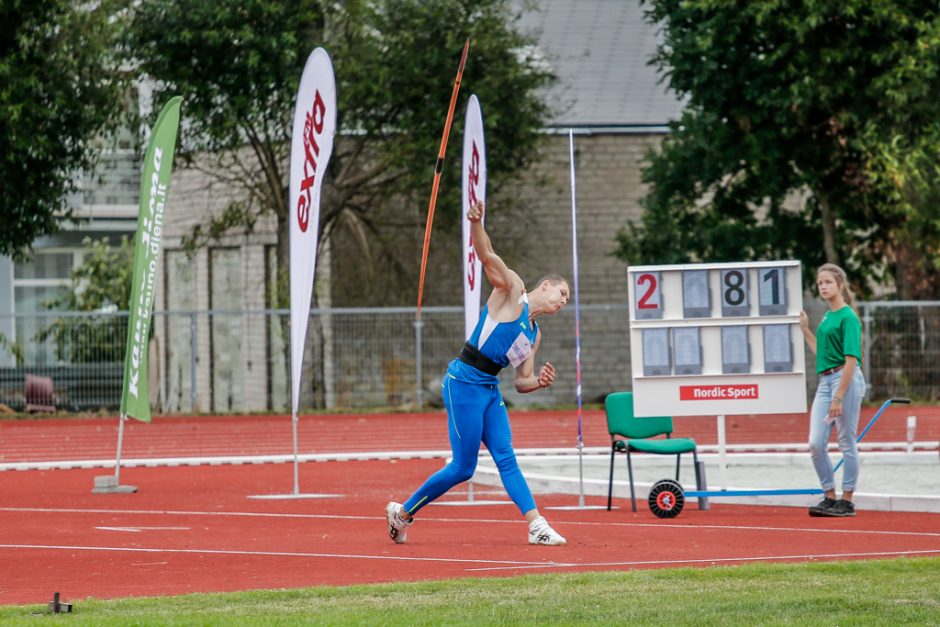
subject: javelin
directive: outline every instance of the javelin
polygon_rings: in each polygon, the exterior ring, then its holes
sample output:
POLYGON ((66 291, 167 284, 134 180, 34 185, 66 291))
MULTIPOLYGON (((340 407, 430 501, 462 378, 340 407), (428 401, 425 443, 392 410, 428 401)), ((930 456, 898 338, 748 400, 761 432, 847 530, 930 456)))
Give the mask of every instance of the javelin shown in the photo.
POLYGON ((434 213, 444 158, 456 102, 466 61, 470 43, 469 37, 465 44, 455 80, 438 156, 435 167, 435 171, 428 211, 423 245, 416 315, 416 320, 420 321, 422 299, 430 238, 434 213))

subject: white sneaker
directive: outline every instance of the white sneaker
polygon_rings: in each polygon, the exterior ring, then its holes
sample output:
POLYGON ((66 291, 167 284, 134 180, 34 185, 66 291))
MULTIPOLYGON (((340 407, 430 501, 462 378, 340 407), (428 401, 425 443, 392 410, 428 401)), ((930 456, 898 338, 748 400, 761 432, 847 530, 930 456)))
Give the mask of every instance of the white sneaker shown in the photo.
POLYGON ((529 524, 529 543, 532 544, 556 546, 567 545, 566 539, 555 531, 547 522, 544 517, 540 516, 529 524))
POLYGON ((403 507, 400 503, 394 502, 389 502, 386 507, 386 513, 388 525, 388 536, 396 543, 405 543, 407 538, 407 527, 413 523, 413 520, 404 520, 401 515, 403 507))

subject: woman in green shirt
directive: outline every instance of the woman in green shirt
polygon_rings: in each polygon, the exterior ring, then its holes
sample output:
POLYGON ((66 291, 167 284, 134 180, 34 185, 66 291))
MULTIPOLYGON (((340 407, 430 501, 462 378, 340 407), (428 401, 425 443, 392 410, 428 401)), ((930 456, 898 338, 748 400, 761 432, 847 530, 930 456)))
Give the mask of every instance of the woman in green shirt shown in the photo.
POLYGON ((801 328, 810 349, 816 356, 816 370, 819 376, 819 383, 810 414, 809 446, 812 460, 825 497, 808 511, 811 516, 855 516, 855 511, 852 499, 859 471, 858 451, 856 439, 861 403, 866 391, 866 383, 861 368, 861 323, 854 309, 854 298, 848 286, 845 272, 838 266, 826 263, 817 271, 817 287, 821 298, 828 303, 829 308, 818 327, 815 335, 810 331, 808 317, 804 310, 800 317, 801 328), (836 498, 834 471, 826 447, 834 424, 838 430, 838 442, 844 462, 841 500, 836 498))

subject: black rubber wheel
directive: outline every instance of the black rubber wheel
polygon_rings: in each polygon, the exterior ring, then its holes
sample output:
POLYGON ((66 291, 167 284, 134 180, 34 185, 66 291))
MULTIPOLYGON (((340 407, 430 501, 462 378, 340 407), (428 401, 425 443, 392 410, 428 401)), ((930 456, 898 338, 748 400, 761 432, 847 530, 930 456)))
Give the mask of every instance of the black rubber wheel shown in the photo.
POLYGON ((679 515, 683 509, 685 500, 683 490, 679 483, 670 479, 665 479, 659 481, 654 484, 649 493, 648 502, 650 511, 658 518, 673 518, 679 515))

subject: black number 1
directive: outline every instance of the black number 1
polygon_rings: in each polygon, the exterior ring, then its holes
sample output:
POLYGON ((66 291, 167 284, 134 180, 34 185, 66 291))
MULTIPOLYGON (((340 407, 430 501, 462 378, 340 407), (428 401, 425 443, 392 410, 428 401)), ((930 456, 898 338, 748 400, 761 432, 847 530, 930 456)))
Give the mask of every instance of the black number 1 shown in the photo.
POLYGON ((774 269, 766 273, 763 278, 763 281, 771 281, 771 300, 770 304, 776 305, 780 303, 779 298, 779 269, 774 269))

